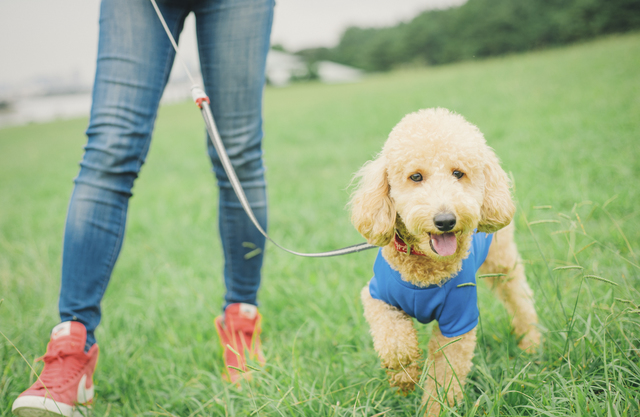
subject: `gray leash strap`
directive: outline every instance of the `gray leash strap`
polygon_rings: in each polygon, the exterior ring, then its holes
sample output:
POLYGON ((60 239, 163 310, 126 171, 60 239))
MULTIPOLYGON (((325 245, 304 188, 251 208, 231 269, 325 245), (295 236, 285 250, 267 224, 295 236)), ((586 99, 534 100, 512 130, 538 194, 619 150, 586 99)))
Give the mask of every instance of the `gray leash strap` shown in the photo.
POLYGON ((256 228, 260 231, 262 235, 277 247, 291 254, 304 257, 329 257, 343 255, 371 249, 378 247, 365 242, 355 245, 327 252, 311 253, 302 253, 291 250, 282 246, 269 237, 258 222, 252 210, 239 180, 232 165, 218 132, 210 107, 207 97, 199 87, 193 86, 192 93, 195 101, 201 109, 201 113, 211 140, 237 197, 246 213, 256 228))

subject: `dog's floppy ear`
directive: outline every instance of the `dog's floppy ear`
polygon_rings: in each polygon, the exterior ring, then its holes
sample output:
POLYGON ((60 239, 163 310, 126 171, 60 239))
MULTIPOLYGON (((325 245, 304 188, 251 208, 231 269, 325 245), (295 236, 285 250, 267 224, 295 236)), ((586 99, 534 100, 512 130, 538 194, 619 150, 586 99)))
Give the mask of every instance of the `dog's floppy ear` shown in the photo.
POLYGON ((484 169, 485 183, 484 197, 481 209, 481 219, 478 225, 478 231, 488 233, 492 233, 508 225, 511 221, 515 212, 515 208, 510 191, 510 184, 508 176, 501 167, 498 158, 491 149, 488 149, 486 159, 485 157, 486 164, 484 169))
POLYGON ((367 240, 370 244, 381 246, 388 244, 393 236, 396 217, 396 211, 392 200, 389 195, 389 185, 385 166, 386 162, 384 156, 379 156, 375 160, 367 162, 356 174, 354 179, 359 178, 359 185, 352 195, 350 203, 351 209, 351 219, 354 226, 367 240))

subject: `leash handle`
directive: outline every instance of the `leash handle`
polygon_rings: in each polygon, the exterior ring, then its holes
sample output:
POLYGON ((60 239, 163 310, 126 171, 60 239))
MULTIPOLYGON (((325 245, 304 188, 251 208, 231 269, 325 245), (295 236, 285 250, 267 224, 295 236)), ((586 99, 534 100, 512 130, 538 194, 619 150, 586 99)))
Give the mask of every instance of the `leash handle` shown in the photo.
POLYGON ((291 254, 303 257, 329 257, 343 255, 371 249, 378 247, 365 242, 358 244, 327 252, 311 253, 304 253, 291 250, 282 246, 273 240, 264 230, 258 222, 254 214, 226 151, 219 134, 210 108, 209 99, 201 88, 194 85, 192 88, 192 95, 196 103, 200 108, 208 133, 234 191, 244 210, 254 225, 266 239, 279 248, 291 254))

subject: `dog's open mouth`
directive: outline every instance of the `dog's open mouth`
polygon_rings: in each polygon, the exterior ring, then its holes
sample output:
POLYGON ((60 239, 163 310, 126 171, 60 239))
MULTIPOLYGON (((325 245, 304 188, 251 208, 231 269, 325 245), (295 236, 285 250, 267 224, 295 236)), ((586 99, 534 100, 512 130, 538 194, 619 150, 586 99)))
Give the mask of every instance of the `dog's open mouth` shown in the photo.
POLYGON ((437 254, 444 257, 452 255, 456 252, 457 246, 457 241, 455 233, 449 232, 450 233, 436 234, 430 234, 430 245, 432 250, 437 254))

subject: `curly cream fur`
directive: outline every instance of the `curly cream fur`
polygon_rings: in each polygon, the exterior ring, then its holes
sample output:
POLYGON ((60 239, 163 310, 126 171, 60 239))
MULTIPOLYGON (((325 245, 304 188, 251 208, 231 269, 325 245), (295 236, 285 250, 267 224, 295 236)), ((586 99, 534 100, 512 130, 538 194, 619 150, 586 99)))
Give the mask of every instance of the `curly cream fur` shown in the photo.
POLYGON ((393 236, 394 224, 396 215, 394 206, 389 196, 389 185, 387 181, 387 174, 385 168, 386 161, 382 156, 375 160, 367 162, 355 176, 361 179, 359 186, 351 199, 352 215, 352 221, 358 231, 366 238, 369 243, 380 246, 387 244, 393 236))
POLYGON ((361 297, 364 308, 364 315, 370 327, 375 349, 381 359, 382 366, 394 370, 399 370, 412 364, 421 358, 421 351, 418 345, 417 333, 413 325, 411 317, 402 311, 383 302, 372 298, 367 284, 362 290, 361 297))
POLYGON ((466 377, 471 369, 476 341, 476 328, 459 337, 449 338, 442 335, 437 325, 434 325, 428 346, 427 377, 425 391, 423 397, 427 415, 439 415, 442 402, 451 406, 462 398, 462 392, 466 377), (438 392, 442 393, 445 397, 439 397, 438 392))
MULTIPOLYGON (((513 317, 514 332, 521 338, 520 345, 524 349, 538 346, 540 339, 531 290, 526 282, 524 270, 513 239, 513 226, 509 226, 515 211, 507 175, 499 165, 499 161, 479 130, 460 116, 441 108, 422 110, 405 116, 393 130, 378 157, 368 163, 356 174, 359 184, 351 199, 352 221, 357 230, 371 243, 383 247, 382 254, 389 264, 400 273, 403 279, 417 286, 442 285, 459 271, 470 246, 474 229, 490 233, 497 232, 481 271, 489 273, 505 273, 504 278, 488 280, 513 317), (431 235, 441 233, 434 224, 435 216, 444 212, 455 214, 456 251, 448 256, 440 256, 431 245, 431 235), (393 239, 396 229, 406 242, 427 256, 408 255, 395 250, 393 239), (422 177, 422 181, 413 181, 409 178, 418 172, 422 177), (465 176, 458 178, 452 175, 453 171, 461 171, 465 176)), ((388 373, 391 385, 406 391, 412 389, 420 375, 420 350, 412 320, 406 313, 370 296, 368 284, 361 293, 365 317, 370 326, 375 349, 388 373)), ((443 403, 451 405, 461 398, 465 379, 471 368, 476 339, 476 329, 458 338, 446 338, 436 325, 428 347, 427 378, 423 400, 426 404, 427 415, 437 416, 443 403), (437 392, 445 392, 446 396, 440 399, 437 392)))
POLYGON ((515 207, 511 199, 511 195, 509 191, 509 181, 507 175, 500 167, 498 159, 493 152, 489 152, 484 156, 487 158, 484 171, 485 181, 485 188, 481 214, 481 219, 478 225, 479 232, 493 233, 506 226, 510 223, 515 211, 515 207))

